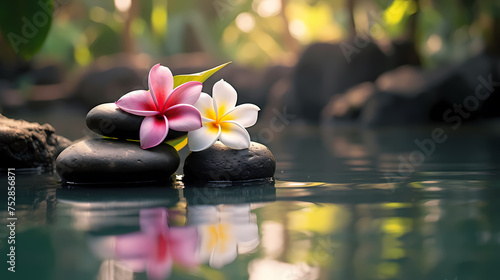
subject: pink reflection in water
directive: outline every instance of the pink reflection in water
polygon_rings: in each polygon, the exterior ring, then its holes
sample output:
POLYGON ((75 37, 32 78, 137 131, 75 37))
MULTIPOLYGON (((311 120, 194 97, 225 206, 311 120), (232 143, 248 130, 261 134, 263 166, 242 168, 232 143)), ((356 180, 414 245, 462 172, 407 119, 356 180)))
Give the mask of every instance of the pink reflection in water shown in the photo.
POLYGON ((107 240, 97 239, 91 241, 91 246, 96 254, 103 258, 111 258, 119 260, 121 263, 134 272, 147 272, 148 278, 153 279, 166 279, 170 276, 173 263, 179 264, 186 267, 195 267, 198 263, 195 254, 196 250, 198 235, 195 227, 175 227, 169 228, 167 222, 167 209, 163 208, 156 208, 152 209, 144 209, 140 211, 140 223, 141 231, 122 235, 114 236, 112 241, 108 238, 107 240))

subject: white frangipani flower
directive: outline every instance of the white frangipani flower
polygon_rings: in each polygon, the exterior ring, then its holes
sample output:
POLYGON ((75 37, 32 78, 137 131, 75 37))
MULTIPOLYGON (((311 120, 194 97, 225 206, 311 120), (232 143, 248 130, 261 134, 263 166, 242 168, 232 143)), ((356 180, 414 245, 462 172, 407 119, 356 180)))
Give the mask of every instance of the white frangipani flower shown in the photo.
POLYGON ((205 93, 201 93, 200 97, 194 105, 200 112, 202 117, 202 128, 188 132, 188 144, 191 151, 201 151, 211 147, 218 139, 225 145, 233 149, 245 149, 250 147, 250 136, 245 128, 252 126, 256 123, 258 115, 259 107, 252 104, 244 104, 236 106, 237 96, 236 90, 228 83, 223 80, 219 80, 213 87, 213 98, 205 93))
POLYGON ((198 239, 197 257, 196 261, 200 263, 207 263, 213 268, 219 269, 231 263, 237 258, 238 254, 245 254, 255 249, 260 242, 258 228, 255 213, 251 213, 251 208, 250 204, 240 204, 238 205, 199 205, 187 206, 187 224, 190 226, 196 226, 198 230, 198 239))

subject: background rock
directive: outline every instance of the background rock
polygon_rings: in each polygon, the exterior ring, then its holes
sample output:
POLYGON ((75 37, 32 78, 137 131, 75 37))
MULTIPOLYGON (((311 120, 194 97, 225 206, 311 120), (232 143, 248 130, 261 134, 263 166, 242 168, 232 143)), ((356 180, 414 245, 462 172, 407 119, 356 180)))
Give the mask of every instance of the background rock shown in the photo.
POLYGON ((311 121, 318 121, 323 108, 328 102, 333 95, 343 92, 351 87, 363 82, 369 81, 373 81, 381 74, 390 69, 391 65, 386 55, 373 42, 368 42, 365 47, 361 48, 356 47, 354 43, 344 42, 339 44, 333 44, 321 43, 310 45, 304 52, 300 58, 295 68, 293 82, 294 94, 299 105, 299 116, 311 121), (350 54, 344 54, 348 47, 357 48, 358 52, 350 54))
POLYGON ((102 103, 117 101, 120 97, 133 90, 144 88, 142 77, 136 69, 130 67, 118 66, 103 70, 96 69, 92 69, 81 78, 73 95, 78 100, 90 108, 102 103))
POLYGON ((61 136, 56 135, 53 127, 48 124, 41 125, 37 123, 32 123, 21 120, 16 120, 10 119, 0 114, 0 156, 2 159, 0 162, 0 168, 25 168, 48 167, 52 165, 59 152, 70 145, 71 141, 61 136))
POLYGON ((353 121, 368 127, 395 125, 425 124, 432 122, 445 122, 450 119, 444 116, 451 109, 456 116, 455 106, 461 106, 465 112, 460 121, 468 121, 480 118, 496 117, 500 115, 497 109, 500 104, 500 98, 497 93, 499 88, 495 83, 500 80, 494 67, 498 60, 485 54, 481 54, 459 65, 443 67, 426 71, 417 66, 405 65, 385 73, 378 77, 374 83, 366 83, 355 86, 340 94, 333 96, 323 111, 323 120, 336 122, 341 121, 353 121), (473 99, 477 100, 478 105, 475 110, 466 110, 464 102, 473 99), (476 90, 479 86, 481 94, 491 94, 486 100, 479 100, 476 96, 476 90))

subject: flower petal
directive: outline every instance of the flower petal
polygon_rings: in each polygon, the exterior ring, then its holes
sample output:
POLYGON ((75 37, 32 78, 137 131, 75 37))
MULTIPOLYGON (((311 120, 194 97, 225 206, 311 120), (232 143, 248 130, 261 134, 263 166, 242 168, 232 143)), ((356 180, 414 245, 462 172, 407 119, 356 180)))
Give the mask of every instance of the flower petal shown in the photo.
POLYGON ((260 243, 259 239, 258 230, 257 224, 253 223, 249 223, 247 224, 241 224, 235 225, 234 231, 234 235, 238 245, 238 251, 241 255, 241 253, 248 253, 255 249, 260 243))
POLYGON ((198 259, 197 261, 196 255, 198 236, 197 228, 192 226, 186 226, 184 227, 174 227, 169 230, 170 245, 173 257, 175 262, 185 266, 194 266, 198 264, 198 259))
POLYGON ((159 112, 163 111, 163 106, 168 98, 172 92, 173 88, 173 76, 169 68, 161 65, 156 63, 151 69, 149 73, 148 83, 150 92, 159 112))
POLYGON ((215 122, 213 119, 205 118, 206 117, 201 117, 203 123, 204 122, 215 122))
POLYGON ((249 223, 238 224, 234 226, 234 231, 233 233, 238 243, 253 243, 257 242, 258 244, 259 237, 257 224, 251 222, 247 222, 249 223))
POLYGON ((216 109, 218 116, 221 116, 235 107, 237 99, 237 93, 235 89, 228 83, 223 80, 219 80, 213 87, 213 91, 214 107, 216 109))
POLYGON ((218 214, 218 210, 217 206, 211 205, 194 205, 187 207, 187 223, 190 225, 199 225, 209 223, 217 223, 219 220, 218 214))
POLYGON ((198 100, 194 105, 200 112, 202 117, 202 118, 214 120, 214 122, 217 118, 216 112, 214 108, 214 105, 212 97, 211 97, 206 93, 202 92, 198 100))
POLYGON ((217 269, 221 268, 228 264, 232 263, 237 257, 237 243, 235 238, 231 230, 232 225, 228 225, 218 224, 218 239, 213 250, 212 255, 209 262, 210 267, 217 269))
POLYGON ((120 263, 124 265, 127 268, 133 271, 134 272, 143 272, 146 270, 147 260, 148 259, 142 258, 138 259, 134 259, 120 260, 120 263))
POLYGON ((155 244, 150 235, 142 233, 131 233, 117 236, 114 249, 114 257, 121 259, 142 258, 147 258, 151 252, 151 251, 155 249, 155 244))
POLYGON ((170 128, 177 131, 190 131, 198 129, 202 127, 202 122, 200 113, 197 108, 191 105, 185 104, 179 104, 174 106, 173 106, 166 110, 165 115, 167 117, 170 128))
POLYGON ((196 81, 192 81, 183 84, 174 89, 167 101, 163 109, 166 110, 170 107, 179 104, 186 104, 193 105, 196 103, 200 96, 202 88, 202 83, 196 81))
POLYGON ((199 263, 208 263, 211 257, 217 241, 217 231, 214 229, 217 224, 202 224, 197 227, 198 235, 198 243, 196 255, 196 258, 199 263))
POLYGON ((90 249, 94 255, 100 259, 109 259, 116 258, 115 251, 116 240, 118 236, 93 236, 88 239, 89 250, 90 249))
POLYGON ((148 264, 147 269, 147 273, 148 279, 157 280, 166 279, 170 276, 172 267, 173 265, 173 259, 171 255, 167 254, 166 258, 162 260, 158 260, 152 259, 148 264))
POLYGON ((128 93, 121 97, 115 104, 122 110, 135 115, 144 116, 152 116, 158 114, 155 104, 149 92, 144 90, 137 90, 128 93))
POLYGON ((212 146, 216 142, 219 137, 220 133, 220 127, 212 122, 203 122, 202 127, 196 130, 188 132, 188 146, 191 151, 196 152, 204 150, 212 146))
POLYGON ((142 232, 155 235, 156 234, 163 231, 168 228, 167 222, 167 218, 168 214, 166 209, 162 207, 156 207, 158 208, 146 209, 140 209, 140 227, 142 232))
POLYGON ((220 123, 221 129, 221 133, 219 137, 220 141, 225 145, 233 149, 246 149, 250 147, 250 137, 247 131, 244 127, 237 123, 232 121, 226 121, 220 123))
POLYGON ((164 140, 168 132, 168 122, 167 118, 163 115, 159 116, 145 117, 141 124, 140 131, 140 141, 142 149, 147 149, 159 145, 164 140))
POLYGON ((257 106, 252 104, 243 104, 237 106, 233 109, 222 116, 221 121, 233 121, 241 125, 246 128, 252 126, 256 123, 258 116, 258 112, 261 109, 257 106))

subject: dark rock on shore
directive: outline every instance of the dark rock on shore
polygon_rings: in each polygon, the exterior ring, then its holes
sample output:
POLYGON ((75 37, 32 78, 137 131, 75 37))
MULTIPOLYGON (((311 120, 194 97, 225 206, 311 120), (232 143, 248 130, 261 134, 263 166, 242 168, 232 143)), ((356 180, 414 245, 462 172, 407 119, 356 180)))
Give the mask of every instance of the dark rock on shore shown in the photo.
POLYGON ((482 106, 491 102, 488 97, 493 96, 493 84, 491 80, 491 58, 483 54, 468 60, 460 65, 427 71, 409 66, 404 66, 386 73, 377 79, 376 83, 378 91, 367 103, 361 117, 361 122, 367 126, 404 125, 409 124, 422 124, 432 122, 461 123, 482 117, 483 113, 482 106), (457 117, 461 119, 456 121, 457 117))
POLYGON ((131 67, 121 66, 117 66, 109 69, 101 69, 98 67, 89 70, 89 72, 84 75, 77 86, 74 93, 75 98, 90 108, 98 104, 117 100, 124 94, 133 90, 138 89, 143 87, 143 82, 142 77, 137 70, 131 67))
POLYGON ((390 62, 387 56, 381 51, 377 45, 372 42, 367 42, 362 48, 356 47, 355 43, 344 42, 339 44, 335 44, 319 43, 310 45, 303 53, 296 66, 293 81, 294 94, 299 106, 299 116, 307 120, 314 121, 319 121, 321 110, 333 95, 341 93, 351 87, 363 82, 374 81, 378 76, 391 68, 390 62))
POLYGON ((184 177, 187 182, 192 181, 240 181, 273 178, 276 167, 276 163, 271 151, 265 146, 258 143, 252 142, 249 149, 239 150, 232 149, 224 145, 218 141, 212 147, 200 152, 192 152, 187 156, 184 166, 184 177))
POLYGON ((485 54, 481 54, 459 65, 444 67, 433 70, 425 70, 419 67, 406 65, 384 73, 373 83, 365 83, 351 88, 343 93, 333 96, 323 111, 323 120, 336 122, 343 121, 355 121, 364 126, 372 127, 392 125, 424 124, 432 122, 443 122, 458 126, 463 122, 481 118, 493 117, 499 115, 497 108, 499 104, 497 80, 492 66, 497 60, 485 54))
MULTIPOLYGON (((368 82, 374 82, 379 76, 388 71, 403 65, 420 65, 420 61, 413 42, 405 40, 395 41, 390 45, 381 47, 368 37, 360 35, 354 38, 336 44, 322 43, 312 44, 305 49, 295 67, 291 90, 288 96, 283 96, 284 103, 289 108, 291 113, 296 114, 301 118, 309 121, 316 122, 320 120, 322 110, 329 101, 353 87, 368 82)), ((360 102, 354 102, 354 107, 346 110, 347 116, 343 119, 356 117, 360 111, 356 107, 360 102)), ((342 106, 352 102, 344 99, 342 106)), ((361 98, 366 97, 365 93, 361 94, 361 98)))
POLYGON ((51 125, 47 124, 41 125, 37 123, 32 123, 22 120, 18 120, 10 119, 0 114, 0 168, 26 168, 49 167, 52 165, 59 152, 71 144, 71 141, 61 136, 55 135, 55 130, 51 125))
POLYGON ((419 124, 427 121, 429 113, 429 105, 437 92, 431 86, 438 77, 438 75, 432 75, 425 73, 422 69, 412 66, 403 66, 385 73, 378 78, 375 83, 376 91, 365 103, 360 118, 362 123, 367 126, 401 125, 410 124, 419 124))
POLYGON ((163 144, 153 148, 145 150, 141 148, 138 142, 102 139, 92 139, 79 142, 69 147, 60 154, 56 161, 56 170, 60 177, 67 183, 86 183, 145 182, 168 181, 170 177, 176 170, 180 162, 179 154, 172 146, 163 144))
MULTIPOLYGON (((113 103, 105 103, 95 107, 87 113, 86 121, 88 128, 101 135, 118 138, 127 139, 139 139, 139 133, 141 124, 144 117, 130 114, 120 109, 113 103)), ((188 132, 180 132, 169 129, 168 134, 165 140, 166 141, 186 135, 188 132)))
POLYGON ((34 85, 51 85, 61 83, 64 79, 62 75, 63 72, 58 65, 50 65, 40 68, 34 69, 33 68, 29 74, 31 80, 34 85))
POLYGON ((335 95, 331 98, 329 103, 323 108, 322 115, 323 120, 350 121, 358 119, 362 110, 367 102, 377 91, 376 86, 371 82, 365 82, 351 88, 344 93, 335 95))

